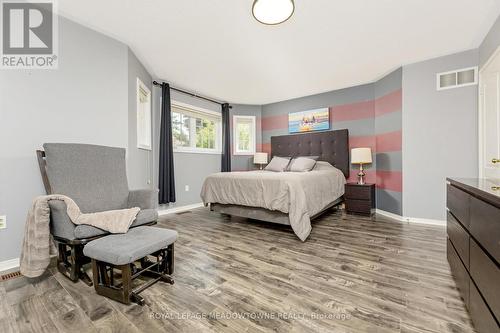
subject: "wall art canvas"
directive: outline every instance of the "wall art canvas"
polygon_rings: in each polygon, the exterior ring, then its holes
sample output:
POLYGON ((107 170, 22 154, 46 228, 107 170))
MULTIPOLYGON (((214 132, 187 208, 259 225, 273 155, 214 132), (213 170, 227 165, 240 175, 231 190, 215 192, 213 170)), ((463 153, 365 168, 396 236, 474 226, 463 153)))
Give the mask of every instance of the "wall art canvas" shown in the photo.
POLYGON ((329 112, 329 108, 322 108, 320 109, 316 109, 305 111, 289 113, 289 133, 298 133, 305 132, 326 130, 330 129, 329 112))

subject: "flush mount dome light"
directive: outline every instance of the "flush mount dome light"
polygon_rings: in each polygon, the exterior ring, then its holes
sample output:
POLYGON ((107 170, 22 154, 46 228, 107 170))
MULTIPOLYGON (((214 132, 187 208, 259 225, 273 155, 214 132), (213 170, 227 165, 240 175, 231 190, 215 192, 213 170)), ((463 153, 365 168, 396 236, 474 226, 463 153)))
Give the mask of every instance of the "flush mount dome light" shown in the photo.
POLYGON ((255 0, 253 4, 252 11, 254 18, 261 23, 269 25, 274 25, 282 23, 289 19, 293 15, 295 7, 293 0, 255 0))

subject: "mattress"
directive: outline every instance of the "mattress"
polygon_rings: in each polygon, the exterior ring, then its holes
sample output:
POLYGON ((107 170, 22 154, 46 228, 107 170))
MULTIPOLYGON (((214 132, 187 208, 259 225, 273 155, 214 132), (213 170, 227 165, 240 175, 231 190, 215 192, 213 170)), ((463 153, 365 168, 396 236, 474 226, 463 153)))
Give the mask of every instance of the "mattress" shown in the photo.
POLYGON ((201 198, 205 204, 214 203, 230 205, 238 205, 250 207, 258 207, 273 211, 277 211, 288 214, 291 227, 295 233, 302 241, 306 240, 311 230, 310 217, 320 212, 331 203, 344 194, 345 177, 341 171, 326 162, 318 162, 313 170, 309 172, 274 172, 262 170, 256 171, 217 173, 209 176, 205 179, 201 193, 201 198))

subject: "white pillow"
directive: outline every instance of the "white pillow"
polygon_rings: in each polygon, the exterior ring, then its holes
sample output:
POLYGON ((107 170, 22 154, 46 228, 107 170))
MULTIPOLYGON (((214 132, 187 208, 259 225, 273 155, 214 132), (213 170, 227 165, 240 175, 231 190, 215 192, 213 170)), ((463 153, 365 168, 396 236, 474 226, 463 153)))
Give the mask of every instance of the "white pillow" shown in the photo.
POLYGON ((336 168, 329 163, 325 161, 318 161, 313 169, 314 170, 335 170, 336 168))
POLYGON ((292 172, 307 172, 312 170, 316 164, 316 160, 312 158, 306 157, 297 157, 292 160, 289 165, 288 170, 292 172))
POLYGON ((274 156, 270 162, 265 168, 264 170, 278 172, 284 172, 290 162, 290 158, 288 157, 282 157, 274 156))

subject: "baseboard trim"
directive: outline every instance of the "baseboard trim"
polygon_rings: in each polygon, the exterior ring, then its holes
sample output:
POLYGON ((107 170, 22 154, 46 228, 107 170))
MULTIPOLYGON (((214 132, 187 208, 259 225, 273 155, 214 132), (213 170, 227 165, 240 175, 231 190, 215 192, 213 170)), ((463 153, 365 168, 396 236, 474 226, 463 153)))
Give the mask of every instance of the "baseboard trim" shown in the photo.
MULTIPOLYGON (((429 219, 410 217, 406 217, 396 214, 379 209, 376 209, 376 214, 377 214, 396 220, 400 222, 411 223, 426 224, 431 225, 446 226, 446 221, 442 220, 429 219)), ((187 211, 198 208, 204 207, 204 204, 201 202, 199 203, 171 208, 167 209, 162 209, 158 211, 158 215, 161 216, 187 211)), ((0 271, 1 269, 1 262, 0 264, 0 271)))
POLYGON ((383 216, 391 218, 400 222, 411 223, 426 224, 431 225, 446 226, 446 221, 443 220, 429 219, 410 217, 406 217, 396 214, 379 209, 376 209, 376 213, 383 216))
POLYGON ((19 267, 20 262, 19 258, 15 258, 13 259, 12 259, 0 262, 0 272, 1 272, 13 269, 19 267))
POLYGON ((158 210, 158 215, 161 216, 182 212, 194 209, 203 207, 205 205, 201 202, 199 203, 177 207, 173 207, 171 208, 158 210))

